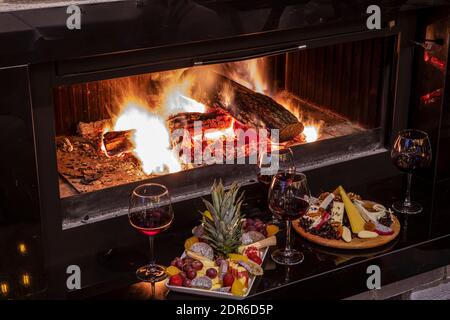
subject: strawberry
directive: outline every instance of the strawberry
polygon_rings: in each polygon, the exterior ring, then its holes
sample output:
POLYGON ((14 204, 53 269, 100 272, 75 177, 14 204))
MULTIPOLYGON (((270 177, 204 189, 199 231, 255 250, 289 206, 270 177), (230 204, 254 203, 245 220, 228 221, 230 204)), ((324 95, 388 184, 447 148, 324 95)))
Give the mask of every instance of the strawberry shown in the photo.
POLYGON ((171 276, 169 280, 169 285, 178 286, 182 286, 183 284, 183 280, 184 280, 182 276, 178 274, 171 276))

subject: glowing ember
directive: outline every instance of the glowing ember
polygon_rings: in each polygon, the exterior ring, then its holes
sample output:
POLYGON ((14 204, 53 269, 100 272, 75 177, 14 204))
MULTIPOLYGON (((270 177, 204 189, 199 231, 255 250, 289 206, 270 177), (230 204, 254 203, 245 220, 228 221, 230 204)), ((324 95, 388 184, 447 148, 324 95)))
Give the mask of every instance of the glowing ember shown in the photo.
POLYGON ((177 159, 176 155, 170 150, 170 144, 169 133, 164 122, 161 118, 147 110, 142 106, 133 102, 129 102, 124 107, 122 112, 118 117, 114 126, 114 131, 130 130, 135 129, 134 140, 135 145, 134 154, 141 162, 143 171, 147 174, 156 173, 162 173, 167 170, 171 173, 181 171, 181 166, 177 159))
POLYGON ((308 142, 308 143, 317 141, 319 136, 317 127, 312 125, 313 126, 305 126, 304 129, 303 133, 305 137, 306 142, 308 142))

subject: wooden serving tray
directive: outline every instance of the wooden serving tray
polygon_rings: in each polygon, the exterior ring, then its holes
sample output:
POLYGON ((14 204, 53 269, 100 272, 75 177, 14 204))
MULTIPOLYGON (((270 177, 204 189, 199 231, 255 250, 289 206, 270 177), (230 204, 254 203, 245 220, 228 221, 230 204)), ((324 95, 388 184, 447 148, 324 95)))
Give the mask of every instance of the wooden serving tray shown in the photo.
POLYGON ((399 233, 401 228, 399 220, 392 214, 392 221, 393 219, 392 227, 394 231, 393 235, 380 235, 376 238, 368 239, 361 239, 357 237, 354 237, 351 242, 348 243, 341 239, 337 240, 333 239, 327 239, 307 232, 299 226, 298 219, 292 222, 293 227, 296 232, 309 241, 323 246, 340 249, 368 249, 377 247, 382 246, 388 243, 396 238, 399 233))

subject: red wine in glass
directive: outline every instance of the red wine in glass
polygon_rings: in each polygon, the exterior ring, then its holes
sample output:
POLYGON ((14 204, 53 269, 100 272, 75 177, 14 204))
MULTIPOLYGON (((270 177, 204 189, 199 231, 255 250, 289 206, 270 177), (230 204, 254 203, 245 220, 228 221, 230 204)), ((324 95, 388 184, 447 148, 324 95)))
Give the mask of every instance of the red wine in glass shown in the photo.
POLYGON ((137 278, 142 281, 151 283, 152 292, 152 296, 155 297, 155 282, 164 280, 167 276, 164 266, 155 263, 154 252, 154 236, 168 229, 173 221, 174 216, 171 204, 169 193, 166 187, 160 184, 150 183, 136 187, 131 194, 128 216, 130 225, 136 230, 149 237, 150 255, 149 264, 141 267, 136 271, 137 278))
POLYGON ((309 208, 310 193, 305 174, 299 173, 280 172, 276 174, 271 183, 268 200, 270 209, 275 216, 286 222, 286 245, 284 249, 278 249, 271 253, 272 259, 279 264, 288 265, 293 265, 303 262, 304 256, 301 252, 290 247, 290 233, 291 221, 297 219, 306 213, 309 208))
POLYGON ((134 212, 129 214, 130 224, 138 231, 148 236, 154 236, 168 229, 172 223, 173 215, 167 211, 171 210, 170 207, 162 207, 157 209, 146 209, 139 211, 134 212))
POLYGON ((412 176, 413 173, 418 170, 426 167, 430 164, 432 156, 431 144, 427 133, 419 130, 408 129, 399 132, 397 136, 391 151, 391 158, 394 165, 400 170, 407 173, 407 188, 405 200, 395 202, 393 205, 394 210, 401 213, 412 214, 418 213, 422 211, 422 206, 418 203, 412 201, 410 196, 412 176))
POLYGON ((295 220, 306 214, 309 208, 309 202, 301 198, 293 197, 290 201, 290 203, 287 208, 281 208, 276 206, 278 205, 272 205, 271 209, 280 219, 285 220, 295 220))
POLYGON ((416 155, 418 154, 404 154, 399 154, 395 155, 392 159, 393 164, 401 171, 407 173, 413 173, 416 171, 426 167, 430 164, 431 158, 431 154, 416 155))

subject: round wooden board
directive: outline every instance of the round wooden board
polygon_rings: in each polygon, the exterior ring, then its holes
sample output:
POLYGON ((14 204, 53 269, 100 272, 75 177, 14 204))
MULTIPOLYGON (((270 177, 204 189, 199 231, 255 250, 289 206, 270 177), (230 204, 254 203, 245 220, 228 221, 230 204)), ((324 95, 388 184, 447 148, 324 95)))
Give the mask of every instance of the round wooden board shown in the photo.
POLYGON ((401 226, 399 220, 393 214, 392 216, 393 222, 392 227, 395 232, 391 235, 381 235, 375 238, 369 239, 361 239, 355 236, 353 237, 352 241, 348 243, 342 240, 327 239, 307 232, 299 226, 298 219, 292 222, 293 227, 296 232, 306 239, 312 242, 323 246, 340 249, 368 249, 377 247, 382 246, 388 243, 397 237, 400 231, 401 226))

